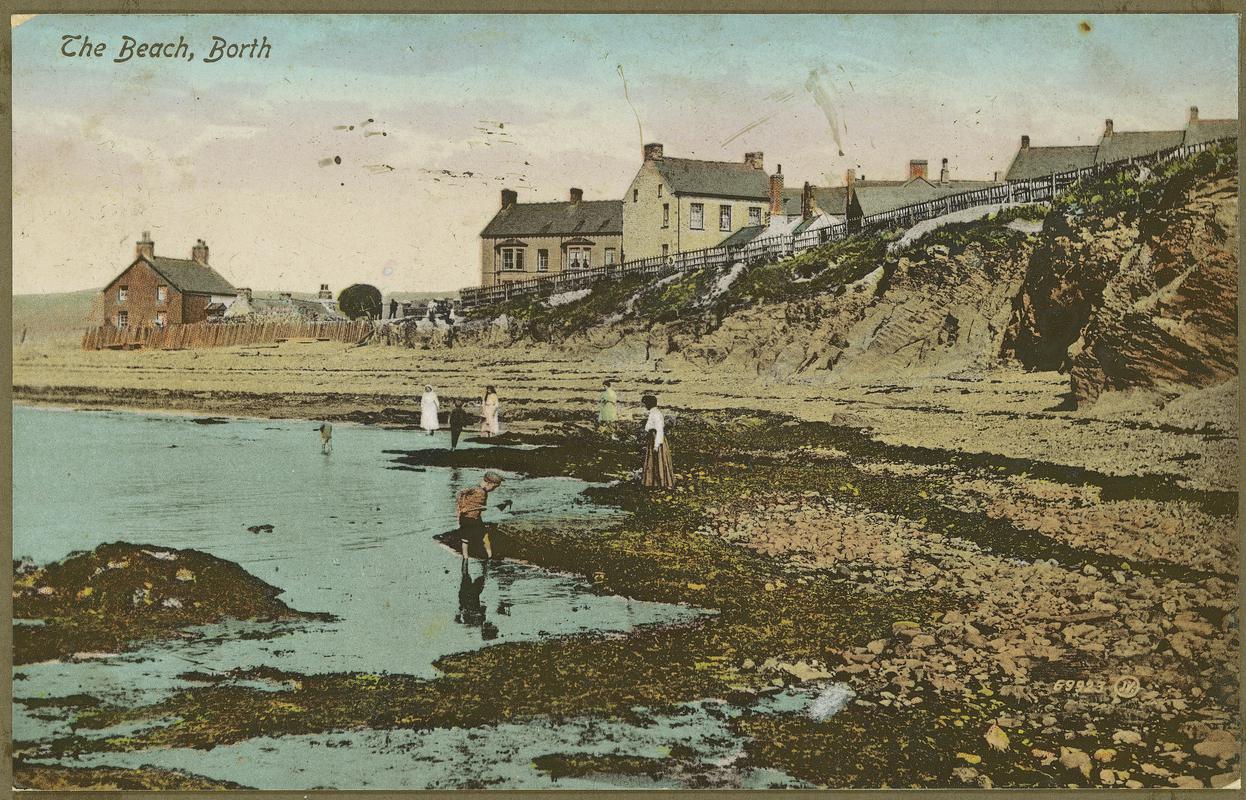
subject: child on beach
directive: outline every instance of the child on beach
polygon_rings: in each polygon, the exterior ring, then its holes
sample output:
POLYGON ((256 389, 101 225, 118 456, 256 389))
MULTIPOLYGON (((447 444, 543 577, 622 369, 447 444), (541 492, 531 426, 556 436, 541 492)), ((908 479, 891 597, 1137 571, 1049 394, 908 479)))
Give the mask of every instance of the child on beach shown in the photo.
MULTIPOLYGON (((495 472, 490 471, 485 473, 479 486, 462 490, 458 493, 456 501, 462 557, 466 560, 469 556, 469 545, 481 544, 488 558, 493 558, 490 538, 482 518, 482 513, 486 509, 489 494, 497 489, 503 482, 503 477, 495 472)), ((501 510, 510 505, 504 502, 499 508, 501 510)))
POLYGON ((332 450, 332 425, 324 421, 318 428, 322 442, 322 454, 329 455, 332 450))
POLYGON ((464 402, 461 398, 453 401, 453 407, 449 415, 449 425, 451 437, 451 450, 455 449, 461 434, 468 421, 468 415, 464 407, 464 402))

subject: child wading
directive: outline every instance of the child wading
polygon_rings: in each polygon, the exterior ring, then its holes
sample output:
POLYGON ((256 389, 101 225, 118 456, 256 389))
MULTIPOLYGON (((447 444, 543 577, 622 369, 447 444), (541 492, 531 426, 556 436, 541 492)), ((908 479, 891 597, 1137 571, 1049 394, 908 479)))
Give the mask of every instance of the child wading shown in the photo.
POLYGON ((326 422, 318 427, 322 442, 322 453, 326 455, 330 454, 332 450, 332 425, 326 422))
MULTIPOLYGON (((462 490, 457 495, 457 508, 459 527, 458 533, 461 543, 462 556, 466 560, 469 556, 469 545, 482 545, 487 558, 492 558, 491 542, 481 515, 487 506, 489 493, 497 489, 503 481, 502 477, 495 472, 490 471, 485 473, 479 486, 462 490)), ((510 505, 508 502, 500 505, 499 511, 510 505)))
POLYGON ((657 406, 657 397, 652 394, 647 394, 642 397, 642 405, 649 411, 645 426, 646 442, 642 470, 642 485, 651 488, 672 488, 674 484, 674 475, 669 443, 665 436, 663 414, 657 406))

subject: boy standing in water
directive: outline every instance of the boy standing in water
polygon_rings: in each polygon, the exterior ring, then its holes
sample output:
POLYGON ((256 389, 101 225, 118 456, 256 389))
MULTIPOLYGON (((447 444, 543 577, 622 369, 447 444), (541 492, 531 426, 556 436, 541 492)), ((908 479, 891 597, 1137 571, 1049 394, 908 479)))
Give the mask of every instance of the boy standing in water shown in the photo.
POLYGON ((331 424, 324 422, 319 426, 318 430, 320 434, 322 442, 322 454, 329 455, 332 450, 332 428, 331 424))
MULTIPOLYGON (((465 560, 469 557, 469 544, 481 543, 488 558, 492 558, 491 542, 482 518, 482 513, 487 508, 488 495, 502 484, 503 478, 495 472, 490 471, 485 473, 479 486, 462 490, 458 493, 456 503, 457 508, 462 555, 465 560)), ((499 506, 499 511, 509 506, 509 501, 499 506)))

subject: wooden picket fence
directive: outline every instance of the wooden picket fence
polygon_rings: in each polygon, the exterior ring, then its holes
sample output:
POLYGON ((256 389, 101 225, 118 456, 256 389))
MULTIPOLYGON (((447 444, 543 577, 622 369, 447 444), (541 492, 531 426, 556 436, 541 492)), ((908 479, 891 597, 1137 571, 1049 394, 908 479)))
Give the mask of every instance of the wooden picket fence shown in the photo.
POLYGON ((153 326, 139 326, 120 328, 109 326, 90 328, 84 335, 82 345, 86 350, 115 349, 164 349, 169 350, 263 344, 291 340, 311 340, 357 342, 374 327, 370 320, 356 321, 309 321, 299 322, 277 321, 242 323, 210 323, 176 324, 163 327, 153 326))
POLYGON ((716 247, 629 261, 619 264, 459 290, 463 309, 491 305, 522 297, 544 297, 590 287, 598 280, 641 274, 654 276, 743 261, 780 259, 864 231, 911 227, 920 222, 971 208, 998 204, 1049 202, 1072 185, 1088 177, 1190 156, 1236 138, 1232 138, 1175 147, 1150 154, 1053 174, 1035 179, 993 185, 920 202, 876 214, 834 223, 794 235, 783 234, 755 239, 744 246, 732 248, 716 247))

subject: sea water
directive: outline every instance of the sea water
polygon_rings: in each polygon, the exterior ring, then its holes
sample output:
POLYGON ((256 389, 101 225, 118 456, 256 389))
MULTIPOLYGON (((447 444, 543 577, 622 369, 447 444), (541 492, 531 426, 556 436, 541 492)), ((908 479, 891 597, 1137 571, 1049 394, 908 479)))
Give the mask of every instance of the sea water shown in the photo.
MULTIPOLYGON (((193 628, 194 638, 154 642, 132 652, 19 666, 13 671, 18 699, 86 693, 112 705, 150 704, 193 683, 178 676, 188 672, 218 673, 261 666, 301 673, 352 671, 436 676, 433 661, 444 655, 501 643, 593 632, 627 632, 639 625, 686 623, 705 611, 594 594, 585 580, 514 562, 468 564, 468 580, 486 576, 481 598, 488 624, 459 622, 462 559, 432 538, 455 527, 454 498, 458 490, 478 484, 482 469, 398 469, 386 451, 448 447, 448 434, 336 424, 331 455, 322 455, 317 422, 228 419, 216 425, 185 416, 145 413, 60 410, 14 407, 13 553, 44 564, 112 540, 168 548, 193 548, 226 559, 285 591, 281 598, 296 610, 333 613, 334 622, 261 623, 233 622, 193 628), (256 533, 248 528, 270 524, 273 530, 256 533)), ((550 780, 531 769, 531 757, 581 743, 574 752, 659 753, 690 738, 657 725, 643 731, 615 722, 573 720, 509 724, 476 730, 370 731, 339 735, 349 746, 324 747, 334 736, 260 738, 206 752, 188 749, 95 754, 73 765, 165 765, 258 787, 426 788, 462 785, 549 786, 550 780), (464 772, 453 754, 468 744, 489 757, 464 772), (583 730, 608 724, 611 735, 589 748, 583 730)), ((490 503, 512 500, 511 513, 582 529, 592 518, 606 521, 618 512, 585 501, 582 480, 509 475, 490 503)), ((67 720, 45 708, 31 714, 19 703, 14 705, 14 739, 34 743, 69 734, 67 720)), ((739 749, 719 721, 693 727, 719 742, 718 758, 731 758, 739 749)))

